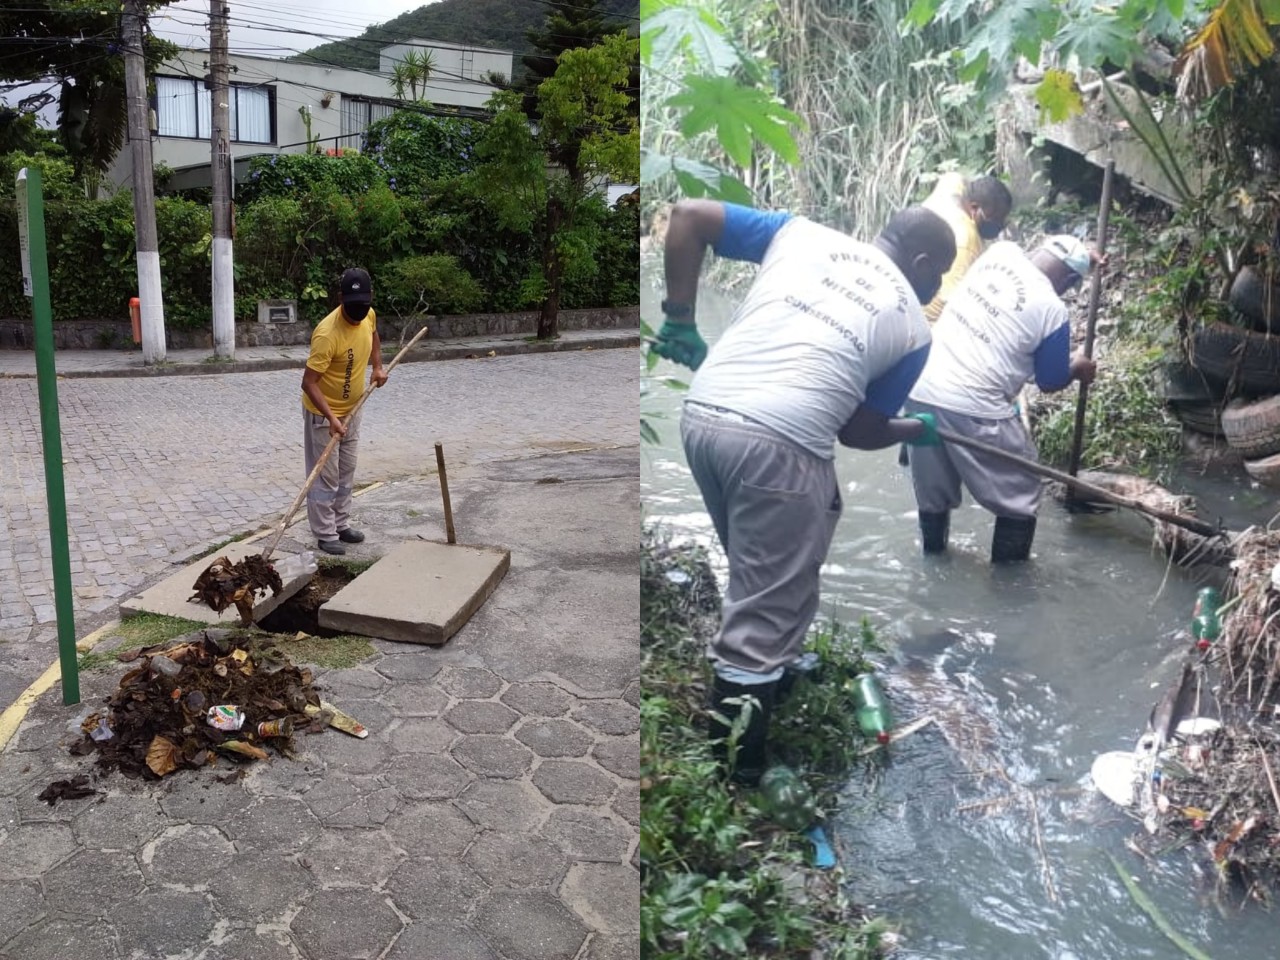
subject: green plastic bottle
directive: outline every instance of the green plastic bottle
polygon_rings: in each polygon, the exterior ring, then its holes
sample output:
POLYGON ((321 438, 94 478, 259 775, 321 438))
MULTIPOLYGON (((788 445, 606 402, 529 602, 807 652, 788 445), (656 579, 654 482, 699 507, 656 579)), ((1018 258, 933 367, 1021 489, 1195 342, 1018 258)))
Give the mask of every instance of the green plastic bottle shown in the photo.
POLYGON ((892 725, 889 708, 875 676, 871 673, 865 673, 853 678, 852 694, 857 713, 858 724, 864 734, 882 744, 889 743, 889 731, 892 725))
POLYGON ((1222 604, 1220 596, 1213 587, 1205 587, 1198 592, 1194 608, 1191 632, 1198 649, 1206 650, 1221 636, 1222 626, 1218 611, 1222 604))
POLYGON ((777 765, 766 770, 759 784, 764 812, 775 822, 789 830, 801 831, 810 826, 816 818, 816 806, 809 788, 795 772, 786 766, 777 765))

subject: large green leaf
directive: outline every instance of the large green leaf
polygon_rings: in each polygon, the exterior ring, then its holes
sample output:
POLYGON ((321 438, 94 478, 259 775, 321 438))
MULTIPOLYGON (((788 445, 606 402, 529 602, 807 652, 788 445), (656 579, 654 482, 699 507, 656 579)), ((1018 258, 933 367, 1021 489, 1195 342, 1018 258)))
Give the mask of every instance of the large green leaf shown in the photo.
POLYGON ((1108 61, 1117 64, 1127 63, 1138 48, 1136 36, 1116 15, 1091 9, 1086 15, 1064 21, 1054 40, 1059 52, 1064 56, 1076 55, 1082 67, 1100 66, 1108 61))
POLYGON ((1072 75, 1066 71, 1059 69, 1049 69, 1035 91, 1035 97, 1043 111, 1043 120, 1052 123, 1060 122, 1083 111, 1083 102, 1072 75))
POLYGON ((940 0, 916 0, 903 18, 902 25, 919 29, 928 25, 937 14, 940 0))
POLYGON ((800 125, 800 119, 762 90, 742 86, 729 77, 691 77, 687 78, 685 91, 668 99, 669 106, 686 108, 687 112, 681 123, 682 133, 691 137, 714 128, 721 146, 732 160, 740 166, 749 166, 752 158, 751 141, 753 136, 768 146, 789 163, 799 163, 799 151, 788 128, 792 124, 800 125))
POLYGON ((753 205, 754 199, 749 189, 738 179, 712 166, 696 161, 678 157, 671 160, 678 183, 683 194, 689 197, 706 197, 748 206, 753 205))
POLYGON ((652 182, 672 172, 672 156, 648 149, 642 148, 640 162, 640 180, 642 184, 652 182))
POLYGON ((724 35, 724 28, 710 12, 682 6, 669 6, 644 20, 642 26, 642 55, 647 65, 659 70, 665 69, 682 50, 695 64, 696 72, 720 76, 728 74, 741 61, 738 53, 724 35))

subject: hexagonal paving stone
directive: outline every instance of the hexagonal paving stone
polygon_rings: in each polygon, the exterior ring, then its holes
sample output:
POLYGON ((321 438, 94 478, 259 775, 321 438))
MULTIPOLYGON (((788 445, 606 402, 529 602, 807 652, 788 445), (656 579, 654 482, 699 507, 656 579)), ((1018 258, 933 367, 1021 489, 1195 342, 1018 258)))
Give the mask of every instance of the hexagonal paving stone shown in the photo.
POLYGON ((584 701, 575 706, 572 713, 573 718, 588 727, 602 734, 613 736, 625 736, 635 733, 639 730, 640 719, 639 710, 630 704, 620 700, 601 700, 599 701, 584 701))
POLYGON ((451 726, 464 733, 471 734, 503 734, 519 719, 519 714, 503 703, 491 701, 462 701, 451 707, 444 717, 451 726))
POLYGON ((521 777, 529 770, 533 757, 532 752, 522 744, 505 737, 486 735, 468 735, 452 748, 452 756, 470 769, 483 776, 511 779, 521 777))
POLYGON ((398 846, 416 856, 421 855, 436 858, 459 858, 480 830, 468 817, 448 801, 414 802, 399 813, 387 826, 386 831, 398 846))
POLYGON ((639 747, 638 738, 605 740, 596 744, 592 752, 593 756, 601 766, 618 776, 628 779, 638 780, 640 775, 639 747))
POLYGON ((401 804, 393 788, 386 785, 380 777, 354 777, 332 776, 309 791, 300 799, 326 827, 375 827, 384 824, 401 804))
POLYGON ((165 824, 165 820, 155 799, 144 794, 110 795, 87 808, 72 824, 73 831, 80 844, 105 849, 135 850, 154 838, 165 824))
POLYGON ((584 729, 571 721, 559 719, 537 719, 526 722, 514 735, 541 757, 580 757, 585 755, 592 745, 593 737, 584 729))
POLYGON ((127 900, 140 892, 144 884, 142 873, 131 853, 94 850, 81 850, 70 858, 47 872, 43 879, 43 887, 48 904, 59 912, 92 916, 111 916, 114 912, 113 907, 121 901, 127 900))
POLYGON ((504 956, 516 960, 562 960, 576 956, 585 939, 587 931, 579 919, 574 916, 557 900, 546 893, 497 891, 480 908, 477 925, 480 931, 504 956))
POLYGON ((396 761, 385 775, 385 779, 407 800, 449 799, 458 795, 475 779, 474 775, 450 756, 416 755, 405 755, 396 761))
POLYGON ((641 797, 640 786, 638 782, 629 782, 621 785, 611 805, 612 810, 633 826, 638 826, 640 817, 640 809, 641 797))
POLYGON ((639 938, 613 937, 598 935, 593 935, 585 956, 582 960, 640 960, 639 938))
POLYGON ((181 825, 167 828, 160 837, 143 848, 141 858, 144 874, 162 883, 197 887, 218 882, 235 855, 234 844, 216 828, 202 825, 181 825))
POLYGON ((529 888, 544 887, 558 880, 568 866, 568 859, 561 850, 542 839, 511 834, 485 832, 468 850, 466 860, 482 878, 495 888, 529 888))
POLYGON ((616 783, 600 770, 585 762, 562 760, 547 760, 540 765, 533 777, 533 782, 544 795, 554 803, 589 804, 607 802, 615 793, 616 783))
POLYGON ((268 931, 261 933, 251 930, 240 929, 232 932, 218 945, 208 947, 203 954, 199 954, 200 960, 264 960, 296 960, 296 954, 291 946, 287 935, 276 931, 268 931))
POLYGON ((12 797, 2 797, 0 801, 0 837, 19 824, 17 803, 12 797))
POLYGON ((509 706, 526 716, 549 717, 563 716, 574 701, 574 697, 554 684, 542 682, 533 683, 513 683, 500 699, 509 706))
POLYGON ((562 849, 572 860, 607 862, 623 862, 634 832, 612 819, 586 809, 567 807, 557 807, 551 813, 541 833, 562 849))
POLYGON ((193 945, 202 943, 213 930, 216 919, 208 894, 161 890, 147 892, 131 903, 123 905, 113 915, 125 956, 135 960, 145 960, 183 953, 193 945))
POLYGON ((478 781, 468 788, 454 803, 478 826, 497 831, 517 833, 533 831, 543 820, 549 805, 546 799, 527 783, 518 781, 478 781))
POLYGON ((359 889, 320 891, 308 902, 294 919, 291 926, 295 938, 305 955, 315 957, 341 957, 345 960, 372 960, 383 952, 402 928, 400 919, 387 903, 385 894, 359 889))
POLYGON ((34 882, 28 883, 6 882, 3 887, 3 892, 0 896, 0 949, 6 940, 18 934, 28 926, 43 919, 46 911, 45 904, 38 885, 34 882))
POLYGON ((227 823, 226 831, 245 848, 285 852, 295 852, 303 847, 320 832, 320 824, 302 800, 279 798, 266 798, 256 802, 244 815, 227 823))
POLYGON ((387 955, 386 960, 499 960, 497 955, 478 933, 468 927, 452 924, 425 922, 415 922, 407 928, 387 955))
POLYGON ((386 884, 386 888, 399 908, 414 919, 449 922, 459 922, 468 917, 488 890, 487 886, 471 867, 455 860, 414 857, 401 864, 386 884))
POLYGON ((7 945, 5 956, 19 960, 111 960, 115 960, 116 954, 112 946, 115 933, 110 925, 98 920, 72 920, 57 918, 31 927, 7 945))
MULTIPOLYGON (((389 878, 404 857, 380 831, 328 830, 305 850, 300 861, 324 887, 357 885, 371 888, 380 886, 389 878)), ((431 850, 414 850, 414 855, 431 855, 431 850)))
POLYGON ((421 682, 430 680, 438 674, 442 666, 441 662, 430 652, 418 647, 401 655, 385 656, 376 666, 377 672, 391 681, 400 682, 408 681, 421 682))
MULTIPOLYGON (((322 754, 329 775, 366 776, 382 772, 388 765, 393 754, 384 734, 371 734, 368 738, 360 739, 343 734, 335 730, 327 730, 318 737, 324 738, 324 744, 316 748, 322 754)), ((362 724, 364 719, 353 713, 362 724)))
POLYGON ((350 668, 330 670, 315 682, 324 699, 342 708, 348 701, 374 698, 386 688, 388 680, 374 669, 360 666, 350 668))
POLYGON ((57 863, 70 855, 75 848, 75 842, 70 826, 58 823, 37 823, 18 826, 10 830, 0 843, 0 880, 12 880, 40 877, 57 863))
POLYGON ((298 759, 286 762, 255 763, 243 768, 244 776, 241 782, 245 791, 252 797, 296 797, 327 781, 329 775, 326 762, 320 754, 322 747, 328 742, 324 737, 310 736, 300 736, 294 739, 298 759))
POLYGON ((444 690, 452 696, 459 699, 489 699, 498 694, 503 685, 502 681, 497 675, 486 669, 473 667, 447 667, 441 671, 435 682, 444 690))
POLYGON ((592 864, 573 864, 560 889, 560 896, 595 930, 617 936, 635 936, 638 940, 640 885, 638 872, 630 866, 615 864, 592 864))
MULTIPOLYGON (((386 732, 396 718, 396 712, 379 696, 375 699, 356 699, 344 700, 335 704, 346 713, 352 716, 371 731, 371 736, 377 736, 386 732)), ((349 736, 332 729, 333 735, 349 736)), ((326 730, 326 735, 332 731, 326 730)))
POLYGON ((398 722, 388 737, 394 750, 404 753, 419 753, 436 754, 447 753, 449 748, 459 735, 458 731, 444 722, 443 718, 408 718, 398 722))
POLYGON ((268 921, 279 917, 290 905, 302 900, 314 885, 314 879, 302 866, 276 853, 269 853, 250 848, 236 855, 226 869, 225 882, 210 885, 214 900, 224 915, 235 918, 238 922, 247 920, 268 921))
POLYGON ((207 771, 178 772, 164 779, 159 799, 162 810, 172 820, 211 825, 218 825, 243 814, 255 798, 243 789, 240 780, 225 784, 219 781, 207 771))
POLYGON ((398 683, 380 697, 398 716, 406 717, 429 716, 438 716, 447 708, 450 701, 449 696, 433 684, 423 683, 398 683))

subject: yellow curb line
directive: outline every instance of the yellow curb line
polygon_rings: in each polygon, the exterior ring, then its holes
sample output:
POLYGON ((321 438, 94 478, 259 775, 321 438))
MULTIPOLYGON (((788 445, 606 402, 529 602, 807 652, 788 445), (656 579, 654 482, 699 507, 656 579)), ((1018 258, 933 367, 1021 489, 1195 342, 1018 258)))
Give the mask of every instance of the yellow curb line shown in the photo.
MULTIPOLYGON (((32 704, 61 679, 60 661, 55 661, 7 708, 0 715, 0 753, 4 750, 25 718, 32 704)), ((76 643, 77 652, 88 652, 108 633, 120 624, 120 620, 114 620, 92 632, 76 643)), ((259 540, 274 532, 274 527, 269 527, 238 542, 250 543, 259 540)), ((353 498, 386 485, 382 480, 353 492, 353 498)), ((290 523, 290 527, 301 521, 300 517, 290 523)))

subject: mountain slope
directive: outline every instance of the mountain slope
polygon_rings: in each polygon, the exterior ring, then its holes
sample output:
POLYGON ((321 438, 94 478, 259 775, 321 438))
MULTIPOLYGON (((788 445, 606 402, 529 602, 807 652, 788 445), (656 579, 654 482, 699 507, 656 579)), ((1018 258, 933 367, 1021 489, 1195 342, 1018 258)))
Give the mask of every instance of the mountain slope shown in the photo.
MULTIPOLYGON (((360 37, 322 44, 293 58, 358 69, 378 69, 378 50, 385 45, 417 38, 513 50, 517 77, 522 71, 520 56, 535 52, 524 37, 528 30, 541 28, 548 14, 554 10, 554 0, 439 0, 366 30, 360 37)), ((638 15, 638 0, 600 0, 600 9, 607 16, 615 19, 620 30, 634 26, 638 15)))

